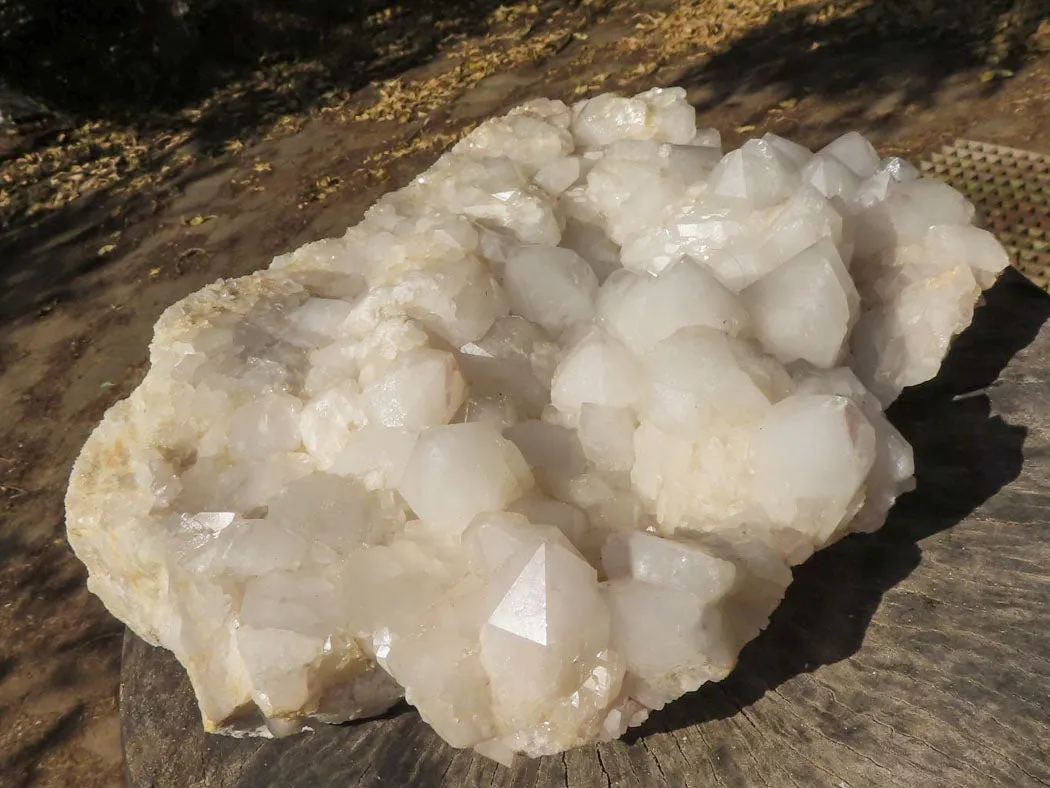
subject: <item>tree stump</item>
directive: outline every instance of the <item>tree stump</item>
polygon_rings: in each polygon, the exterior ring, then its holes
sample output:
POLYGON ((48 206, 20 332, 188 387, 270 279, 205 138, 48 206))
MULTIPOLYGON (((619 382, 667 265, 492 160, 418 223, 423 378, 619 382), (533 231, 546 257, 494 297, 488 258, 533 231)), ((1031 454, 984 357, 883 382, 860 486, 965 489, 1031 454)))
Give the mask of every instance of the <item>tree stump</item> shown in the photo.
POLYGON ((128 634, 124 647, 120 700, 127 775, 132 786, 449 786, 599 786, 829 786, 855 788, 862 786, 1050 786, 1050 324, 1050 299, 1011 269, 988 294, 970 329, 956 342, 938 378, 905 394, 890 415, 916 449, 918 490, 901 499, 880 533, 850 536, 796 568, 794 582, 766 632, 746 647, 732 676, 672 703, 622 740, 536 760, 519 759, 511 769, 444 744, 410 707, 400 705, 381 718, 332 727, 280 740, 236 739, 204 734, 190 685, 174 657, 128 634))

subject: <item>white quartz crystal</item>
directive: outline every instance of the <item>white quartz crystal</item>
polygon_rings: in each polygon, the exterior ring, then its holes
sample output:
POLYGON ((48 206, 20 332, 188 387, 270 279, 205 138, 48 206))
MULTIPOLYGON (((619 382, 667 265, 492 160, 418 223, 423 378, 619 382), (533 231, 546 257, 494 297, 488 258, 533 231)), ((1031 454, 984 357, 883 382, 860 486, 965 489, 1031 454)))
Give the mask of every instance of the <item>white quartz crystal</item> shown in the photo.
POLYGON ((913 485, 912 450, 882 414, 904 387, 929 379, 1008 257, 993 236, 972 226, 974 209, 961 195, 896 159, 882 160, 860 134, 846 134, 816 153, 770 134, 723 156, 717 132, 697 129, 683 90, 672 87, 627 98, 607 94, 575 105, 537 99, 482 125, 409 185, 384 197, 344 237, 306 245, 252 276, 215 283, 169 308, 156 325, 149 373, 134 394, 108 411, 75 464, 67 498, 69 540, 90 570, 90 588, 139 635, 174 652, 189 673, 208 731, 276 735, 381 712, 404 697, 448 742, 505 762, 518 753, 537 756, 620 735, 655 709, 731 671, 741 647, 763 629, 791 579, 791 567, 850 531, 878 529, 896 497, 913 485))

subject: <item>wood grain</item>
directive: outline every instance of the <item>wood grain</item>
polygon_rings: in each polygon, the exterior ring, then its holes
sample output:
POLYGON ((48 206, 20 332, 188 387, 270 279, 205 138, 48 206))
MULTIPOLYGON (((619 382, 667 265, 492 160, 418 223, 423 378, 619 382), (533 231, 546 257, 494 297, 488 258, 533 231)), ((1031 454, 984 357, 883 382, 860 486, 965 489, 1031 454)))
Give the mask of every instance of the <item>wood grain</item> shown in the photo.
POLYGON ((1012 270, 991 290, 972 327, 957 341, 938 379, 905 394, 891 415, 917 450, 918 490, 900 501, 882 532, 849 537, 797 568, 795 581, 768 629, 746 648, 732 676, 675 702, 624 740, 533 761, 520 759, 511 770, 445 744, 406 706, 381 718, 270 742, 205 736, 185 674, 171 655, 128 635, 124 648, 121 706, 127 773, 131 786, 457 786, 603 788, 610 786, 769 786, 888 786, 1050 786, 1050 419, 1050 299, 1012 270))

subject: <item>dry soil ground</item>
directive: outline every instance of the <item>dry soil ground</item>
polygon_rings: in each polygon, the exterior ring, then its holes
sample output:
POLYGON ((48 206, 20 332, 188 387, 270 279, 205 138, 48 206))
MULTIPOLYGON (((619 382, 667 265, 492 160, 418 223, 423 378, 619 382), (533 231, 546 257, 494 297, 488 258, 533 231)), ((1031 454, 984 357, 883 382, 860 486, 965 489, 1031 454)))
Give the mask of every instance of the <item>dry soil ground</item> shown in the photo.
POLYGON ((0 138, 0 750, 0 785, 108 785, 122 782, 117 693, 122 628, 85 589, 85 573, 64 539, 62 498, 72 460, 104 410, 134 387, 145 371, 151 326, 165 306, 218 277, 245 274, 284 250, 346 229, 379 194, 406 181, 479 120, 533 95, 575 99, 610 89, 628 91, 664 84, 686 85, 704 123, 721 129, 728 145, 770 129, 815 146, 850 128, 862 128, 887 152, 916 156, 958 136, 1050 153, 1050 10, 1045 0, 803 2, 799 0, 609 1, 535 3, 380 4, 339 34, 371 44, 338 74, 305 49, 294 60, 264 61, 174 112, 129 118, 80 116, 57 127, 22 129, 0 138))

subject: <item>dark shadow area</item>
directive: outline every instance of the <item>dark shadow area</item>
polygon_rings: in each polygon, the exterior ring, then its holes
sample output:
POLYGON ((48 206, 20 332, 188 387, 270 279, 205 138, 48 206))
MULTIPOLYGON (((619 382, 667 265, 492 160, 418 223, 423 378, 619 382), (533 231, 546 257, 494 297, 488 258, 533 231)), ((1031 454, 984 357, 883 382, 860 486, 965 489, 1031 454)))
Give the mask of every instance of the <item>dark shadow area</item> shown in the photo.
POLYGON ((92 625, 92 631, 82 637, 73 649, 60 647, 56 650, 64 655, 47 677, 46 684, 49 690, 55 691, 64 689, 76 692, 78 685, 83 681, 84 663, 92 657, 119 670, 120 650, 120 641, 124 634, 124 626, 107 615, 105 623, 92 625))
MULTIPOLYGON (((874 123, 868 118, 865 127, 893 127, 905 105, 930 106, 945 83, 955 74, 983 66, 1002 74, 1023 70, 1033 34, 1050 15, 1050 0, 984 0, 978 6, 966 0, 941 0, 935 3, 917 3, 912 0, 871 0, 855 13, 814 23, 806 17, 829 4, 820 2, 779 12, 765 25, 755 27, 682 78, 682 84, 708 88, 697 107, 700 112, 720 107, 735 95, 775 91, 798 100, 810 96, 843 103, 832 130, 828 128, 829 118, 821 118, 814 133, 825 134, 853 127, 871 108, 871 99, 894 96, 896 104, 874 123)), ((984 84, 986 92, 995 92, 1003 83, 996 77, 984 84)), ((764 118, 757 114, 746 122, 759 124, 764 118)))
POLYGON ((58 747, 77 733, 83 720, 83 705, 77 704, 62 714, 53 722, 34 734, 25 745, 13 752, 0 753, 0 772, 6 780, 10 780, 9 785, 28 786, 36 784, 35 778, 36 766, 43 754, 58 747))
POLYGON ((17 555, 17 551, 23 550, 24 546, 23 542, 13 534, 9 533, 0 532, 0 570, 17 555))
POLYGON ((919 541, 958 524, 1020 474, 1027 430, 992 415, 989 398, 976 390, 992 385, 1009 360, 1031 343, 1050 316, 1050 297, 1010 268, 987 294, 970 328, 955 342, 937 377, 928 383, 908 390, 890 409, 889 416, 915 449, 917 488, 900 499, 880 532, 853 535, 820 552, 795 569, 795 579, 767 629, 743 650, 738 665, 726 680, 705 686, 654 714, 635 736, 731 717, 793 677, 848 658, 857 652, 883 595, 911 573, 922 559, 919 541))
MULTIPOLYGON (((77 300, 86 296, 84 277, 114 262, 133 239, 126 234, 155 212, 162 201, 185 185, 189 180, 205 178, 219 167, 216 163, 196 167, 185 177, 175 178, 160 191, 116 195, 112 186, 64 205, 61 209, 44 214, 37 220, 0 235, 0 326, 35 312, 45 313, 59 303, 77 300), (103 255, 102 251, 113 234, 121 234, 115 241, 113 250, 103 255)), ((170 156, 170 152, 153 163, 157 169, 164 167, 170 156)))
POLYGON ((83 588, 87 578, 87 571, 81 562, 72 559, 67 546, 52 540, 26 545, 9 537, 4 539, 0 545, 8 548, 9 552, 0 561, 0 569, 6 570, 1 578, 0 591, 17 612, 34 610, 41 600, 61 604, 67 601, 83 588))
POLYGON ((0 5, 0 81, 61 115, 136 121, 182 109, 263 66, 274 70, 275 84, 260 85, 218 103, 202 122, 216 142, 226 128, 248 124, 280 97, 310 105, 328 87, 354 88, 417 65, 433 55, 441 39, 477 32, 499 0, 365 0, 354 2, 311 0, 289 3, 276 0, 109 0, 103 3, 80 3, 73 0, 4 0, 0 5))

